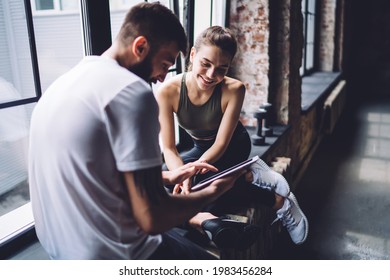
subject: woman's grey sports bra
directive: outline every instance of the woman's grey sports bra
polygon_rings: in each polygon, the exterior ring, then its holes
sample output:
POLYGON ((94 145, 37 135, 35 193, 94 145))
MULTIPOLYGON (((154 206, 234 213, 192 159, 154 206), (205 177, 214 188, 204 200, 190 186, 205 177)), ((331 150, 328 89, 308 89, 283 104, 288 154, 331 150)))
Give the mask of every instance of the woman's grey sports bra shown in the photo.
POLYGON ((193 105, 189 98, 186 83, 186 73, 183 74, 180 91, 180 99, 177 113, 176 113, 178 122, 181 127, 186 130, 188 134, 194 138, 200 140, 208 140, 215 139, 223 114, 221 107, 221 99, 222 93, 221 88, 221 84, 217 85, 208 101, 202 105, 193 105))

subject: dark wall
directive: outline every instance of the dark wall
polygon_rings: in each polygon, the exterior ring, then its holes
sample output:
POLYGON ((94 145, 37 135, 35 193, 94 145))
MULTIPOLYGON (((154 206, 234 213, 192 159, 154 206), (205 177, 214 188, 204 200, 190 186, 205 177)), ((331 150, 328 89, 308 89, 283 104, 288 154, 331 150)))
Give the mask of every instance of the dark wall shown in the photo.
POLYGON ((347 23, 345 32, 346 38, 344 53, 345 61, 344 69, 349 83, 349 96, 356 100, 360 100, 364 101, 370 98, 376 98, 385 96, 390 97, 390 0, 347 0, 347 23))

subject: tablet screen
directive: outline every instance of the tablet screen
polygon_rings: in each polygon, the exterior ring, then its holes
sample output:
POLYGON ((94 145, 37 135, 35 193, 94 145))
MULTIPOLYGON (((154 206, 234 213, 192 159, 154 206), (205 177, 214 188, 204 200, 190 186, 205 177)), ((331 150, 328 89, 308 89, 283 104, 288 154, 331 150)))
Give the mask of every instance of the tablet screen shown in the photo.
POLYGON ((230 174, 236 171, 244 168, 249 166, 253 163, 257 161, 259 158, 258 156, 254 156, 254 157, 244 161, 236 165, 217 173, 210 177, 206 179, 201 181, 190 189, 193 191, 195 191, 200 189, 208 185, 215 180, 230 174))

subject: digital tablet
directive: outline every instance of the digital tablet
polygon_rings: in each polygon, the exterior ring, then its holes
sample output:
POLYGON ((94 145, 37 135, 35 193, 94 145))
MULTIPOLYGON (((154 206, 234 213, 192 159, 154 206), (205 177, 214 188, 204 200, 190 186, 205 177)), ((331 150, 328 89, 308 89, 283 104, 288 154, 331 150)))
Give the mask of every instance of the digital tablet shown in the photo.
POLYGON ((258 160, 260 158, 257 156, 255 156, 251 158, 236 165, 222 171, 206 179, 201 181, 197 184, 192 187, 191 190, 194 191, 201 189, 208 185, 215 180, 221 178, 234 172, 249 166, 258 160))

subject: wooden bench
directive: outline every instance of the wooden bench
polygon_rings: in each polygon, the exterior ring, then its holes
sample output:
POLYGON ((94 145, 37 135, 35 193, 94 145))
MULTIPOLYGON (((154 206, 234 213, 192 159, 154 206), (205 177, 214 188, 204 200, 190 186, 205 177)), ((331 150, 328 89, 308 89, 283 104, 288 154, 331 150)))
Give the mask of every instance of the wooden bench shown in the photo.
MULTIPOLYGON (((275 211, 263 205, 250 205, 246 208, 242 209, 235 213, 227 213, 230 215, 234 216, 235 219, 253 224, 259 225, 261 228, 261 233, 255 243, 251 247, 244 251, 242 251, 231 249, 219 250, 215 247, 211 246, 206 249, 221 259, 269 259, 275 243, 275 239, 281 231, 281 225, 279 221, 273 224, 271 223, 276 219, 275 211)), ((284 176, 288 182, 290 181, 291 175, 290 165, 291 159, 283 157, 274 158, 274 161, 270 163, 271 168, 284 176)))

